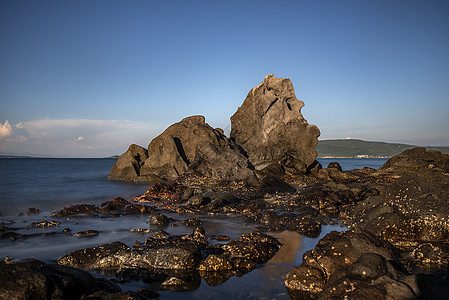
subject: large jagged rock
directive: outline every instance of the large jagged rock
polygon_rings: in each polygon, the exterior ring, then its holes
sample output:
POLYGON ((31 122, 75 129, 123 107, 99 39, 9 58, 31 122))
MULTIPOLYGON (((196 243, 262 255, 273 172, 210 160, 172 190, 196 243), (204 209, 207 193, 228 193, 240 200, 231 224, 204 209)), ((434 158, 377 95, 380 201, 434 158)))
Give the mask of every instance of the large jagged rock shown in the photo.
POLYGON ((125 153, 122 154, 118 159, 116 163, 113 167, 109 175, 108 174, 108 179, 113 180, 127 181, 134 182, 138 182, 140 178, 140 170, 145 161, 148 157, 148 151, 144 148, 138 145, 132 144, 125 153))
POLYGON ((271 74, 265 77, 264 81, 249 92, 243 104, 231 118, 231 138, 246 151, 251 162, 257 169, 261 169, 273 163, 279 163, 284 167, 293 171, 305 171, 315 160, 317 153, 315 149, 320 132, 317 126, 308 124, 300 112, 305 103, 297 99, 290 79, 277 78, 271 74))
POLYGON ((224 135, 222 129, 214 129, 206 123, 204 116, 192 116, 170 126, 160 135, 151 141, 148 147, 148 157, 141 169, 141 175, 153 174, 162 178, 173 179, 191 170, 202 176, 206 176, 222 180, 242 180, 247 178, 253 174, 249 160, 240 152, 240 148, 232 141, 224 135))
POLYGON ((161 134, 150 142, 148 151, 139 146, 133 145, 121 156, 109 175, 108 179, 125 181, 146 182, 165 180, 172 180, 190 171, 199 175, 226 181, 237 180, 243 180, 253 175, 253 168, 248 159, 242 152, 240 147, 224 135, 222 129, 214 129, 206 123, 204 116, 192 116, 170 126, 161 134))

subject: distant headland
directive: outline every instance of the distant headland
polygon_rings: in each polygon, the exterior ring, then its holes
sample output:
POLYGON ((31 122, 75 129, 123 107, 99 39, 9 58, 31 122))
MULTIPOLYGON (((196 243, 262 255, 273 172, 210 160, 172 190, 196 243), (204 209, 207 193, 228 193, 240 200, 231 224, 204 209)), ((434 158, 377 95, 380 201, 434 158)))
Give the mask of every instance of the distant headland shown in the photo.
MULTIPOLYGON (((389 158, 399 154, 406 150, 414 148, 419 146, 405 144, 370 141, 366 141, 357 139, 334 139, 332 140, 321 140, 316 147, 319 158, 389 158)), ((449 147, 425 146, 426 150, 436 150, 445 153, 449 153, 449 147)))

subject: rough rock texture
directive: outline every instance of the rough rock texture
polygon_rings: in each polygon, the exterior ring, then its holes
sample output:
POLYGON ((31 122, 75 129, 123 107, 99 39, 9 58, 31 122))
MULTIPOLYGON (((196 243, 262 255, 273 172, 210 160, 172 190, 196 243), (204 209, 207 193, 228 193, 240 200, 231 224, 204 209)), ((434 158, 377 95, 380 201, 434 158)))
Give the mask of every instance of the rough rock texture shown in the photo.
POLYGON ((192 116, 170 126, 150 143, 147 151, 141 147, 133 145, 119 159, 109 175, 108 179, 117 180, 144 182, 167 180, 172 180, 190 171, 199 175, 227 181, 234 180, 243 180, 253 175, 252 167, 247 158, 241 151, 240 147, 224 135, 222 129, 214 129, 206 123, 204 116, 192 116))
POLYGON ((412 148, 414 149, 407 150, 398 155, 395 156, 388 160, 379 170, 384 171, 394 172, 402 174, 402 173, 422 171, 427 169, 428 170, 439 172, 449 172, 449 154, 442 154, 441 152, 432 150, 426 151, 426 148, 412 148))
POLYGON ((416 148, 402 153, 392 158, 382 167, 381 171, 395 172, 399 178, 381 195, 370 197, 354 206, 352 210, 348 210, 348 215, 353 219, 351 227, 358 227, 370 232, 381 238, 390 242, 397 247, 409 253, 404 255, 404 263, 412 270, 415 266, 424 267, 447 267, 449 260, 449 247, 446 242, 449 238, 449 221, 447 217, 449 213, 449 176, 446 172, 449 156, 433 151, 426 151, 420 148, 416 148))
POLYGON ((94 264, 101 258, 106 257, 123 250, 129 249, 129 247, 124 244, 120 242, 112 242, 112 243, 100 245, 96 247, 82 249, 74 251, 65 255, 57 260, 58 264, 74 267, 81 267, 87 269, 91 269, 94 264))
POLYGON ((151 142, 148 147, 148 151, 149 157, 145 162, 141 170, 142 175, 149 174, 153 174, 162 178, 173 179, 186 172, 190 169, 201 175, 223 180, 238 180, 245 179, 252 175, 248 159, 241 153, 239 147, 224 135, 221 129, 214 129, 207 124, 203 116, 193 116, 183 119, 181 122, 173 124, 151 142))
POLYGON ((119 157, 116 163, 113 167, 109 175, 108 174, 108 179, 113 180, 127 181, 134 182, 138 182, 140 178, 140 169, 145 161, 148 157, 148 151, 144 148, 137 145, 133 144, 129 146, 128 150, 119 157))
POLYGON ((298 267, 293 268, 287 276, 285 283, 292 299, 425 299, 448 299, 449 293, 449 274, 447 270, 442 270, 429 274, 420 274, 410 275, 405 267, 397 260, 398 250, 388 243, 363 230, 357 229, 340 233, 332 232, 321 239, 314 249, 306 252, 303 257, 303 263, 298 267))
POLYGON ((79 299, 81 296, 90 294, 102 290, 108 293, 114 293, 122 291, 118 286, 108 280, 95 278, 89 273, 85 271, 69 267, 53 264, 46 264, 40 261, 33 259, 25 259, 27 260, 12 261, 10 264, 0 263, 0 299, 79 299))
POLYGON ((318 142, 319 130, 315 125, 309 125, 302 115, 300 111, 305 104, 296 98, 292 83, 289 79, 277 78, 272 75, 268 75, 261 84, 251 90, 242 105, 231 118, 231 138, 246 151, 252 164, 258 169, 262 169, 268 165, 280 163, 285 168, 290 169, 294 172, 300 171, 305 172, 310 165, 314 162, 317 155, 315 148, 318 142))

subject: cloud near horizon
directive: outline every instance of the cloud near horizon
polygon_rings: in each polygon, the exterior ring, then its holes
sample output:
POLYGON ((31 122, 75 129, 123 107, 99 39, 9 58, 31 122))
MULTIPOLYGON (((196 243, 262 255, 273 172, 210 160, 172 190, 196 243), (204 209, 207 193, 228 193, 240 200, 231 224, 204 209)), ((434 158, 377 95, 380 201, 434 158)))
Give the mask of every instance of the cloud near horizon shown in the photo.
POLYGON ((130 144, 135 143, 146 147, 148 143, 164 129, 162 126, 156 126, 141 122, 125 120, 103 120, 81 119, 40 119, 11 124, 7 119, 4 123, 0 123, 0 151, 6 153, 27 153, 41 155, 47 155, 61 157, 101 157, 123 153, 130 144))

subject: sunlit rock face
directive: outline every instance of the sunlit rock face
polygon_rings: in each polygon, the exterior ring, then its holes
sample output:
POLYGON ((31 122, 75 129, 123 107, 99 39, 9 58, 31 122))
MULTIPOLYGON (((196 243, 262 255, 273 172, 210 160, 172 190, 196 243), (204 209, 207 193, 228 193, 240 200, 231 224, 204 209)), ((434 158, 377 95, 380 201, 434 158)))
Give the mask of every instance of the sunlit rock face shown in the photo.
POLYGON ((232 129, 230 134, 231 138, 246 151, 251 162, 257 169, 261 169, 273 163, 279 163, 284 166, 299 171, 303 171, 314 162, 317 155, 315 148, 317 144, 320 132, 317 126, 308 124, 301 113, 304 103, 296 98, 291 79, 278 78, 272 75, 268 75, 261 84, 251 90, 242 105, 231 118, 232 129))
POLYGON ((199 174, 199 175, 222 180, 242 180, 247 178, 253 174, 248 159, 240 152, 240 148, 231 140, 224 135, 222 129, 214 129, 206 123, 204 116, 192 116, 170 126, 160 135, 151 141, 148 147, 148 156, 140 170, 140 176, 152 175, 171 180, 189 171, 199 174))

